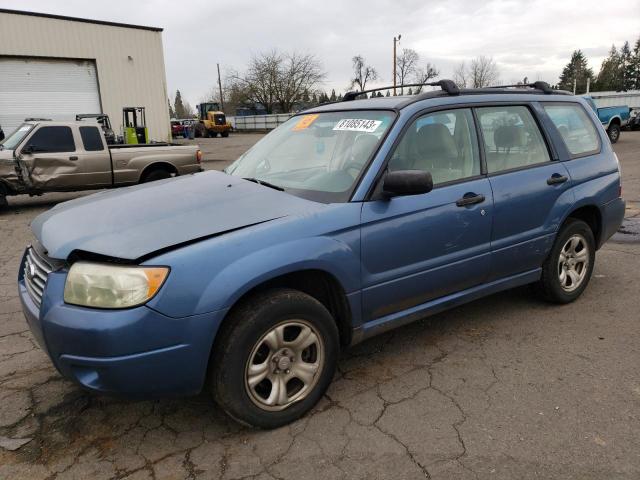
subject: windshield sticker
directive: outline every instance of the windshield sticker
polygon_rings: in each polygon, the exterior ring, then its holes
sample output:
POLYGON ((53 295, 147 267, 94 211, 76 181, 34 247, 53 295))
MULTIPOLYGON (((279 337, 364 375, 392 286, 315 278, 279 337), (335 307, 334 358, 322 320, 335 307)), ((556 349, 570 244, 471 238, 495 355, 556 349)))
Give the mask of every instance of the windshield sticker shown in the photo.
POLYGON ((308 128, 316 119, 319 115, 317 114, 312 114, 308 115, 305 115, 301 117, 301 118, 293 128, 292 130, 295 131, 303 130, 308 128))
POLYGON ((333 129, 335 131, 352 131, 372 133, 383 123, 379 120, 359 119, 344 119, 339 121, 333 129))

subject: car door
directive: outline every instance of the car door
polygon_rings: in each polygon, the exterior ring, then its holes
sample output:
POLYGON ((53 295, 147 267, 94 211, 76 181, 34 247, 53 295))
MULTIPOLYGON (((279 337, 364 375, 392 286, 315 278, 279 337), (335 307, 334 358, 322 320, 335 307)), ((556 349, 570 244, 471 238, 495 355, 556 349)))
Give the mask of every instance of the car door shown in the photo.
POLYGON ((555 160, 530 105, 497 105, 477 108, 476 113, 482 137, 488 175, 494 198, 493 224, 491 241, 492 247, 490 281, 536 269, 541 266, 553 242, 555 229, 572 202, 572 193, 568 190, 571 182, 569 174, 562 162, 555 160))
POLYGON ((363 319, 369 321, 415 307, 430 300, 480 284, 486 280, 489 270, 492 194, 489 182, 481 173, 481 165, 474 120, 470 109, 456 109, 425 114, 412 122, 395 148, 387 166, 388 171, 417 169, 431 172, 435 188, 429 193, 388 199, 380 198, 365 202, 362 209, 361 245, 362 249, 363 319))
POLYGON ((112 185, 112 172, 111 157, 108 148, 105 144, 103 135, 102 135, 98 126, 79 126, 82 148, 77 150, 78 161, 81 167, 82 175, 83 179, 82 184, 88 187, 100 187, 112 185))
POLYGON ((25 142, 20 151, 21 159, 27 167, 33 187, 37 189, 50 190, 66 190, 82 184, 82 170, 76 150, 76 143, 71 127, 56 125, 40 125, 25 142))

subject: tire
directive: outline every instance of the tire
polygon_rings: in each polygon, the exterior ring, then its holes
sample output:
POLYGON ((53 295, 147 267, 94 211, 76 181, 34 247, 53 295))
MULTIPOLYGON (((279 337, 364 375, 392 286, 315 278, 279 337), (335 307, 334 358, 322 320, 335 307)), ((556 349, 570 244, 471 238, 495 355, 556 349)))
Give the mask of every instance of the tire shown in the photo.
POLYGON ((6 195, 0 194, 0 212, 8 207, 8 202, 5 196, 6 195))
POLYGON ((327 309, 313 297, 299 291, 288 289, 273 289, 254 295, 234 309, 218 334, 211 358, 209 385, 216 403, 230 416, 240 423, 259 428, 270 429, 285 425, 303 416, 319 401, 333 378, 339 351, 339 338, 336 323, 327 309), (304 349, 296 349, 295 341, 299 339, 304 344, 314 341, 304 349), (253 365, 256 370, 251 386, 249 368, 253 365), (307 381, 301 380, 296 375, 296 369, 307 377, 307 381), (284 386, 283 395, 279 397, 277 383, 284 386), (285 342, 276 341, 281 337, 285 342), (274 332, 281 332, 280 337, 274 332))
POLYGON ((227 138, 228 136, 229 138, 229 132, 227 131, 225 131, 221 133, 221 137, 227 138))
POLYGON ((560 230, 557 236, 551 251, 542 268, 542 277, 535 286, 544 299, 554 303, 564 304, 572 302, 580 296, 586 288, 591 278, 595 262, 595 241, 593 233, 589 225, 578 219, 569 218, 560 230), (579 239, 578 250, 571 251, 574 239, 579 239), (586 248, 586 254, 581 255, 582 248, 586 248), (584 262, 579 261, 584 258, 584 262))
POLYGON ((620 126, 616 124, 612 124, 607 128, 607 133, 609 137, 611 143, 614 144, 618 141, 620 136, 621 130, 620 126))
POLYGON ((167 170, 162 168, 155 168, 144 174, 143 178, 141 179, 140 183, 146 183, 160 180, 170 178, 172 177, 172 173, 167 170))

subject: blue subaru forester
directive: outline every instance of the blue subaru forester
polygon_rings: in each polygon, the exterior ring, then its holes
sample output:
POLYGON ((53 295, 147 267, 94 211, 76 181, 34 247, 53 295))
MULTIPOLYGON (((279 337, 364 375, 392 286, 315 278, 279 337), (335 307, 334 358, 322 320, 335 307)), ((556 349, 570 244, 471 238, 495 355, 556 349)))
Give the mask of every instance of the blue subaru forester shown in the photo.
POLYGON ((220 407, 238 421, 262 428, 278 427, 305 414, 320 398, 332 379, 340 348, 445 309, 515 286, 533 284, 545 300, 568 304, 582 294, 593 272, 596 251, 620 226, 625 211, 618 160, 599 121, 583 99, 550 89, 542 82, 524 86, 461 90, 447 80, 433 83, 441 89, 410 96, 358 99, 359 94, 347 94, 343 102, 320 106, 295 116, 256 144, 224 172, 211 171, 88 196, 61 204, 36 218, 31 226, 36 237, 25 253, 17 280, 24 312, 34 336, 62 375, 98 392, 152 395, 194 394, 208 387, 220 407))

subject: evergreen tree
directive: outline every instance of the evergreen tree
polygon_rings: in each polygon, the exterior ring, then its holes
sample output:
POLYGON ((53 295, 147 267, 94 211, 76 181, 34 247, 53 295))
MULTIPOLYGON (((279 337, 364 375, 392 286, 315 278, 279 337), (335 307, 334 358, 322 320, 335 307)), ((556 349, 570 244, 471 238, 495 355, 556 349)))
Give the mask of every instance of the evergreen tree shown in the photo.
POLYGON ((332 102, 335 102, 337 99, 335 89, 332 89, 330 98, 328 99, 332 102))
POLYGON ((167 99, 168 103, 169 113, 169 117, 171 118, 175 118, 175 113, 170 101, 170 99, 167 99))
POLYGON ((311 102, 315 105, 317 105, 319 103, 317 94, 315 93, 317 92, 313 92, 311 99, 311 102))
POLYGON ((621 90, 625 91, 633 88, 633 75, 632 54, 629 43, 630 42, 626 41, 620 51, 621 84, 617 90, 621 90))
POLYGON ((602 63, 601 67, 595 82, 593 90, 606 91, 616 91, 621 89, 623 85, 623 76, 622 59, 620 54, 614 45, 612 45, 609 55, 602 63))
POLYGON ((180 91, 176 89, 176 93, 174 103, 174 112, 176 116, 176 118, 185 118, 189 115, 188 114, 183 103, 180 91))
POLYGON ((386 97, 389 97, 390 96, 390 92, 391 91, 387 90, 386 95, 386 97))
POLYGON ((636 41, 632 52, 629 67, 629 89, 640 89, 640 36, 636 41))
POLYGON ((577 50, 572 53, 570 61, 564 68, 559 80, 559 87, 564 90, 573 91, 574 81, 576 82, 576 94, 578 94, 586 92, 587 79, 593 80, 593 71, 588 65, 587 59, 581 50, 577 50))
POLYGON ((413 91, 411 87, 408 89, 408 95, 413 95, 413 91))

